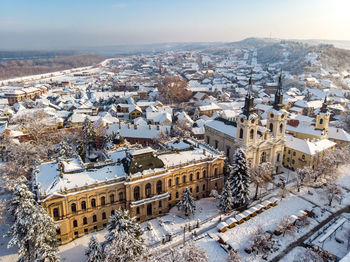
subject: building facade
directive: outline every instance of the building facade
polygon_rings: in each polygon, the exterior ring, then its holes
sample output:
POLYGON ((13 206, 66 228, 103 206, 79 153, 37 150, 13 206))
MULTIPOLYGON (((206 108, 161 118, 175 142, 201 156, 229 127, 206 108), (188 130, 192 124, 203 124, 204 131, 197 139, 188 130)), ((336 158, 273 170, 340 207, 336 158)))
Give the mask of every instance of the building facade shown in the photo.
POLYGON ((160 154, 149 148, 139 149, 121 150, 108 153, 108 159, 103 162, 86 164, 76 159, 57 162, 42 163, 36 170, 35 181, 37 196, 41 204, 53 218, 59 226, 58 239, 62 245, 87 233, 104 228, 108 222, 108 218, 119 208, 128 209, 132 216, 136 217, 138 221, 144 221, 158 216, 167 212, 180 200, 183 191, 187 186, 197 200, 209 196, 213 189, 221 192, 223 185, 223 169, 225 157, 215 150, 204 145, 186 140, 166 145, 167 153, 160 154))
MULTIPOLYGON (((232 162, 234 151, 238 148, 244 149, 246 153, 248 162, 251 167, 263 162, 271 162, 274 167, 276 173, 282 172, 282 162, 284 147, 286 121, 287 119, 287 112, 282 109, 282 104, 283 96, 281 92, 282 88, 280 78, 280 84, 275 96, 274 107, 267 112, 267 123, 264 127, 260 122, 260 118, 254 111, 254 99, 249 89, 245 100, 245 104, 242 110, 236 121, 231 121, 219 119, 208 122, 205 126, 205 138, 207 143, 217 149, 224 152, 228 159, 232 162)), ((250 78, 250 87, 253 81, 250 78)))

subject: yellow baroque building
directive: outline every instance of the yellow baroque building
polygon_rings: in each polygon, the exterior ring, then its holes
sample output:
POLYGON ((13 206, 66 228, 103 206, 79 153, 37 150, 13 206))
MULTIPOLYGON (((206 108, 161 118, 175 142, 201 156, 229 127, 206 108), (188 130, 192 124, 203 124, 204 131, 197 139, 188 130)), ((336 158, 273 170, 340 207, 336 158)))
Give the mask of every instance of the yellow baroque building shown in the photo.
POLYGON ((59 227, 58 232, 58 239, 61 244, 68 243, 74 239, 90 232, 102 229, 107 225, 109 216, 118 208, 128 209, 132 216, 136 216, 138 221, 144 221, 164 214, 180 200, 183 191, 187 186, 192 192, 194 197, 198 199, 209 196, 214 189, 221 193, 223 185, 223 169, 225 157, 221 153, 206 145, 190 140, 180 140, 166 143, 160 153, 150 148, 136 149, 122 149, 110 152, 101 152, 98 158, 104 160, 99 162, 89 163, 84 163, 79 159, 74 159, 41 163, 39 167, 34 170, 33 182, 38 200, 56 222, 59 227))

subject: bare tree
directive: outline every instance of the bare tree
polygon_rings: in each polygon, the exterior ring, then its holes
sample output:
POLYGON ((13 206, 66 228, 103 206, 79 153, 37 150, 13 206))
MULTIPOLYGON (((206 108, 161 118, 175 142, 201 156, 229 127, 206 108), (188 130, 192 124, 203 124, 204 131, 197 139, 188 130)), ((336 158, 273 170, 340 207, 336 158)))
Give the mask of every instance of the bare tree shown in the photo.
POLYGON ((306 261, 311 262, 327 262, 336 261, 336 259, 334 256, 334 255, 327 251, 322 250, 320 247, 316 246, 312 246, 307 248, 303 251, 297 254, 294 259, 294 262, 302 262, 306 261))
POLYGON ((340 204, 342 197, 342 192, 343 194, 341 187, 332 181, 327 182, 329 183, 324 184, 323 189, 324 190, 319 193, 328 201, 328 206, 331 206, 334 200, 338 201, 340 204))
POLYGON ((263 162, 265 163, 261 163, 255 166, 250 169, 250 176, 251 182, 255 184, 256 188, 254 199, 257 199, 259 187, 265 184, 266 184, 272 180, 272 173, 273 168, 271 163, 269 162, 263 162))
POLYGON ((278 225, 279 231, 281 232, 284 237, 286 233, 289 235, 294 235, 294 234, 296 231, 297 230, 293 220, 292 220, 291 216, 284 216, 278 225))
POLYGON ((252 235, 250 242, 252 252, 256 254, 264 254, 266 255, 273 250, 274 240, 273 242, 272 235, 267 235, 261 226, 258 226, 258 227, 252 235))
POLYGON ((179 76, 166 76, 159 84, 158 90, 160 93, 165 103, 171 104, 174 103, 180 103, 186 101, 188 101, 192 96, 192 92, 188 90, 187 89, 187 81, 183 78, 179 76))
POLYGON ((233 249, 232 248, 229 252, 227 260, 227 262, 239 262, 243 261, 241 259, 241 257, 237 250, 233 249))
POLYGON ((296 169, 297 183, 298 192, 300 192, 300 188, 303 186, 306 181, 309 181, 313 173, 313 171, 311 167, 304 167, 302 168, 298 168, 296 169))

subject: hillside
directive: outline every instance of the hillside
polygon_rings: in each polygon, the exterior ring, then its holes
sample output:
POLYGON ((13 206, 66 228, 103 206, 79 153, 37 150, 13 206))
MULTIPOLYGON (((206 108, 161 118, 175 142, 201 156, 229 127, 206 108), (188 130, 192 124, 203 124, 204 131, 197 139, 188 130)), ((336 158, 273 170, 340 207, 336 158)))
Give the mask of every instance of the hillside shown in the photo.
POLYGON ((16 60, 0 62, 0 79, 7 79, 24 76, 31 75, 40 74, 58 71, 79 67, 89 66, 100 62, 106 58, 101 56, 89 55, 80 55, 78 56, 68 56, 55 58, 45 59, 16 60))

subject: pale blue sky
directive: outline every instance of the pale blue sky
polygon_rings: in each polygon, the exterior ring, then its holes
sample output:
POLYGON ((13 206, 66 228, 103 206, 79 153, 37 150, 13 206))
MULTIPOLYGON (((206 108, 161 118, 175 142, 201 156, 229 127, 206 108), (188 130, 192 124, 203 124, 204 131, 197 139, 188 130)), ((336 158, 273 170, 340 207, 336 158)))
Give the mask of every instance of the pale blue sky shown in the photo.
POLYGON ((235 41, 248 37, 270 37, 278 38, 350 40, 350 0, 213 0, 209 1, 201 0, 61 0, 0 0, 0 49, 17 48, 33 49, 38 48, 68 48, 76 46, 89 46, 154 43, 168 42, 235 41))

